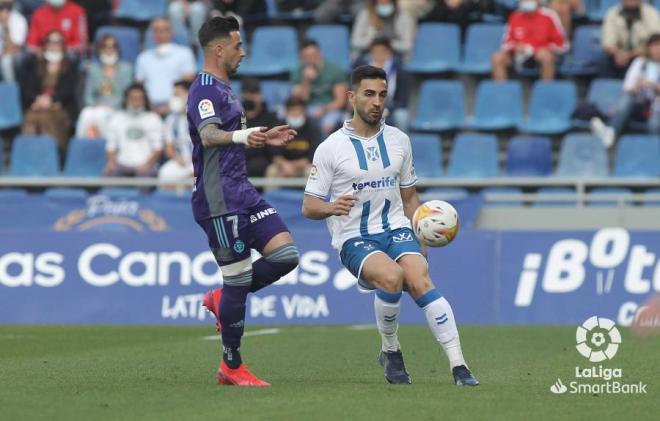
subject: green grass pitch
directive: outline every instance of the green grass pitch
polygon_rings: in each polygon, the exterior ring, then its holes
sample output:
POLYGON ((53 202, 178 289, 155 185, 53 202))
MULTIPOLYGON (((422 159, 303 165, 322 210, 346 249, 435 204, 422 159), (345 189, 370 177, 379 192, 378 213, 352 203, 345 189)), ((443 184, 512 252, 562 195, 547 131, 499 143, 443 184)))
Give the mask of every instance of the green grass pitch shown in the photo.
MULTIPOLYGON (((605 366, 623 368, 625 382, 643 381, 648 384, 648 395, 553 395, 549 389, 559 376, 565 383, 574 377, 575 366, 588 367, 589 363, 575 351, 575 327, 503 327, 465 326, 461 330, 464 353, 482 385, 476 388, 460 388, 452 384, 445 357, 425 326, 401 326, 400 335, 407 366, 413 380, 410 386, 387 385, 376 359, 380 341, 375 329, 355 330, 345 326, 282 327, 278 334, 245 337, 243 344, 244 359, 255 373, 274 384, 269 388, 242 388, 217 385, 214 378, 219 356, 219 341, 202 339, 214 333, 213 327, 17 326, 0 326, 0 420, 38 419, 87 420, 111 419, 242 420, 258 419, 281 420, 456 420, 523 420, 568 419, 657 420, 660 413, 660 337, 638 339, 622 328, 623 340, 618 355, 605 366)), ((247 331, 260 329, 251 325, 247 331)))

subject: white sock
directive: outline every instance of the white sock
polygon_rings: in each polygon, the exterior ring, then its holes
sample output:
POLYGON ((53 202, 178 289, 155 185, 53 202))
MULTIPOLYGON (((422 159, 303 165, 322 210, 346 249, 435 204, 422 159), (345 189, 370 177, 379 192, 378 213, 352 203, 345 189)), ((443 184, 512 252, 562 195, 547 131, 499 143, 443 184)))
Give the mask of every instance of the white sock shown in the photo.
POLYGON ((454 317, 451 307, 447 300, 443 297, 434 289, 428 292, 423 296, 416 300, 417 304, 423 309, 429 327, 433 335, 440 344, 448 357, 450 368, 461 365, 466 365, 462 352, 459 336, 454 317))
POLYGON ((399 323, 400 308, 401 300, 400 301, 401 293, 395 294, 391 294, 378 290, 374 296, 374 306, 378 330, 381 336, 382 344, 382 351, 396 351, 400 349, 400 345, 397 334, 399 323))

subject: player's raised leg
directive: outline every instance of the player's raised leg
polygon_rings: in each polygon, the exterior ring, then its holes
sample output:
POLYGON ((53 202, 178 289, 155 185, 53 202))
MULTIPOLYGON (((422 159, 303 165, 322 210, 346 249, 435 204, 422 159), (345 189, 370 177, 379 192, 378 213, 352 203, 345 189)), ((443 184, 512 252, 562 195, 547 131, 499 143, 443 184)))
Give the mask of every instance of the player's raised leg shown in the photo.
POLYGON ((479 384, 478 380, 474 377, 468 368, 463 356, 458 331, 451 306, 445 298, 438 292, 429 276, 427 264, 422 256, 415 254, 408 254, 401 257, 398 262, 404 273, 404 282, 410 294, 418 305, 423 311, 432 334, 440 344, 447 355, 454 379, 457 385, 475 386, 479 384))

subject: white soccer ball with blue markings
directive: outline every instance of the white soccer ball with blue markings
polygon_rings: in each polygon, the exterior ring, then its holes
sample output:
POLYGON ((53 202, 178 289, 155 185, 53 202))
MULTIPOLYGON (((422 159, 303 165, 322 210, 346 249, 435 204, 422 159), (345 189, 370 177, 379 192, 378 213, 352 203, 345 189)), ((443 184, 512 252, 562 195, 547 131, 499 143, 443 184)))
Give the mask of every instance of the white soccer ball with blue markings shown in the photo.
POLYGON ((412 221, 413 230, 418 239, 428 246, 433 247, 440 247, 445 246, 451 242, 456 236, 458 232, 460 224, 458 214, 455 208, 447 202, 439 200, 431 200, 420 205, 414 213, 412 221))

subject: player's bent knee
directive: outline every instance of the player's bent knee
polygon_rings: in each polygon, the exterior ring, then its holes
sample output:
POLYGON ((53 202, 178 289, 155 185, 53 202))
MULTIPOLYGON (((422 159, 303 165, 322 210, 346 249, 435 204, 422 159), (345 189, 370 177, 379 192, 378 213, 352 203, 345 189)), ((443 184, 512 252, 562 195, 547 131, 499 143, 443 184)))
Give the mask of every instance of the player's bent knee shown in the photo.
POLYGON ((252 280, 252 264, 251 259, 249 257, 238 262, 223 266, 221 266, 221 270, 223 277, 223 284, 228 285, 241 286, 250 285, 252 280))
POLYGON ((396 292, 401 291, 403 286, 404 274, 403 269, 398 266, 393 266, 392 268, 388 268, 380 274, 379 279, 380 288, 388 292, 396 292))
POLYGON ((276 267, 280 273, 280 276, 284 276, 293 270, 298 265, 300 257, 297 247, 292 243, 281 246, 263 257, 276 267))

